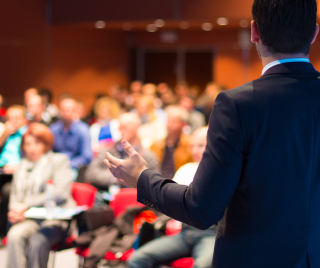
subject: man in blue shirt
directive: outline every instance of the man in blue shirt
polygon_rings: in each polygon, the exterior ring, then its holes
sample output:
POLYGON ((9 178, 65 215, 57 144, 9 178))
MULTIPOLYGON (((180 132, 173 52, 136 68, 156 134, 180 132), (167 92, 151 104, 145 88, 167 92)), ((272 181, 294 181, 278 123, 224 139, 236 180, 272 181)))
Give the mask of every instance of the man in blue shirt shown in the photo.
POLYGON ((87 165, 91 162, 92 156, 92 152, 90 142, 89 126, 83 122, 74 120, 75 116, 75 112, 77 103, 73 98, 68 97, 61 100, 60 103, 60 114, 61 120, 51 125, 50 128, 55 137, 54 152, 64 153, 70 158, 70 162, 72 169, 77 170, 83 166, 87 165))
POLYGON ((0 147, 3 147, 0 156, 0 166, 2 169, 2 173, 10 174, 14 173, 15 168, 19 163, 21 159, 20 153, 20 149, 21 139, 27 128, 27 121, 25 117, 25 112, 23 107, 18 105, 14 105, 9 108, 7 112, 7 116, 8 120, 5 124, 5 128, 0 138, 0 147))

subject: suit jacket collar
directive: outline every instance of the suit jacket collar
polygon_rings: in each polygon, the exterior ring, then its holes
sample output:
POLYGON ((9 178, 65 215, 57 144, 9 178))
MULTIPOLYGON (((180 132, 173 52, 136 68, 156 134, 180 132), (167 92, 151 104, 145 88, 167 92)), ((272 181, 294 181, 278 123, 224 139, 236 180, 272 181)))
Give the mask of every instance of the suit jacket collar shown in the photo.
POLYGON ((262 76, 262 77, 274 74, 309 74, 320 75, 320 73, 316 70, 315 69, 311 63, 301 62, 293 62, 289 63, 285 63, 274 66, 267 70, 262 76))

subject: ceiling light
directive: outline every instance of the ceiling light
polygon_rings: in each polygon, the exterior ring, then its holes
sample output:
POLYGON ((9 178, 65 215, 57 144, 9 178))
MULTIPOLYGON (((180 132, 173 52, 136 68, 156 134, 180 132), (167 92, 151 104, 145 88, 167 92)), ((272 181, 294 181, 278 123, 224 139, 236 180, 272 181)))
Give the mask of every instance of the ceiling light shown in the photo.
POLYGON ((189 23, 186 21, 181 21, 179 25, 181 29, 188 29, 189 27, 189 23))
POLYGON ((228 25, 229 22, 227 18, 225 18, 221 17, 223 18, 218 18, 217 20, 217 24, 222 26, 227 25, 228 25))
POLYGON ((240 22, 240 26, 244 28, 248 27, 249 26, 249 22, 246 20, 241 20, 240 22))
POLYGON ((105 28, 106 24, 104 21, 98 21, 96 22, 95 23, 95 27, 97 28, 101 28, 99 29, 104 28, 105 28))
POLYGON ((154 25, 157 27, 163 27, 165 25, 165 21, 161 19, 157 19, 156 21, 155 19, 154 25))
POLYGON ((205 31, 211 31, 213 27, 211 23, 203 23, 202 25, 202 29, 205 31))
POLYGON ((158 28, 157 27, 157 26, 153 24, 149 24, 149 26, 148 24, 146 28, 148 32, 156 32, 158 28))
POLYGON ((132 29, 132 24, 130 23, 127 23, 123 24, 123 29, 127 31, 128 31, 132 29))

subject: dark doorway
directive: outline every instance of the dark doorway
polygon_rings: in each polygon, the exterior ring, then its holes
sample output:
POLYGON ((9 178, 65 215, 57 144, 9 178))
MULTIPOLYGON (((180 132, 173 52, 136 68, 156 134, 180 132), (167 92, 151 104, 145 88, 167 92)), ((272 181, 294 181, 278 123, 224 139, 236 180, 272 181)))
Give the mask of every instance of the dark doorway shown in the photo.
POLYGON ((158 52, 151 52, 145 51, 145 76, 144 83, 151 83, 158 84, 162 82, 166 83, 172 87, 176 84, 177 78, 177 53, 168 51, 158 52))
POLYGON ((192 52, 187 50, 185 60, 185 75, 187 84, 191 86, 196 84, 202 90, 204 89, 207 83, 213 80, 213 58, 212 51, 205 51, 201 52, 201 51, 192 52))

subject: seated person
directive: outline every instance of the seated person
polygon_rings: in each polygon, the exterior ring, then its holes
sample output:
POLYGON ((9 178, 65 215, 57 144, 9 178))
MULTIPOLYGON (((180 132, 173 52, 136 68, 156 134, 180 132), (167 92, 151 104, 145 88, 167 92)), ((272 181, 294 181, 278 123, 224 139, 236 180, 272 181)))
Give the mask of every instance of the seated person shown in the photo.
POLYGON ((161 165, 161 174, 167 178, 172 179, 176 171, 183 165, 187 163, 192 162, 192 157, 190 147, 190 137, 182 132, 184 128, 187 124, 189 118, 188 113, 185 109, 176 105, 171 105, 166 108, 167 120, 167 138, 156 142, 150 147, 151 151, 152 151, 156 154, 161 165))
POLYGON ((76 179, 78 170, 79 169, 84 166, 86 166, 91 162, 92 156, 92 152, 91 148, 90 139, 89 126, 81 121, 75 120, 75 116, 77 105, 76 100, 70 97, 66 97, 60 100, 60 112, 61 120, 52 124, 50 128, 54 136, 55 140, 53 151, 65 154, 69 157, 71 166, 73 170, 73 178, 76 179))
POLYGON ((43 268, 47 267, 48 258, 51 247, 59 242, 62 238, 66 223, 61 221, 38 220, 24 219, 24 212, 31 207, 44 207, 47 197, 45 192, 47 181, 52 178, 54 185, 53 197, 57 205, 64 208, 75 208, 75 203, 71 196, 71 171, 69 159, 64 154, 56 154, 51 151, 54 142, 54 138, 48 127, 39 123, 31 123, 22 139, 22 149, 26 156, 20 163, 14 174, 10 197, 8 219, 12 226, 9 230, 7 247, 8 251, 8 268, 32 268, 36 267, 43 268))
POLYGON ((23 106, 15 105, 10 107, 7 111, 7 120, 5 124, 5 128, 0 138, 0 147, 3 147, 2 151, 0 155, 0 166, 3 170, 3 173, 7 174, 11 174, 14 172, 16 165, 21 161, 20 155, 20 151, 21 137, 25 132, 27 128, 27 121, 25 117, 25 110, 23 106))
POLYGON ((185 109, 189 112, 189 124, 191 128, 191 134, 197 129, 205 126, 206 124, 206 120, 204 114, 196 110, 195 111, 194 102, 195 102, 194 98, 190 96, 187 96, 180 99, 179 105, 185 109))
MULTIPOLYGON (((179 234, 172 236, 164 236, 147 243, 136 251, 129 261, 129 268, 145 268, 158 267, 159 265, 166 264, 178 259, 192 256, 194 259, 194 268, 207 268, 211 267, 212 261, 212 253, 214 249, 216 230, 214 226, 211 227, 207 230, 199 230, 183 223, 181 232, 179 234)), ((207 128, 202 128, 195 131, 192 137, 192 154, 194 162, 185 165, 180 168, 173 179, 175 181, 180 184, 189 185, 192 181, 203 155, 206 145, 206 140, 207 128)))
POLYGON ((118 102, 108 97, 104 97, 99 99, 96 103, 94 107, 94 111, 97 120, 90 128, 91 144, 93 152, 96 153, 102 148, 106 148, 112 145, 120 139, 120 134, 118 130, 119 124, 117 119, 119 115, 120 110, 120 106, 118 102))
POLYGON ((44 88, 39 90, 39 95, 41 96, 42 100, 42 104, 43 104, 45 108, 45 112, 51 117, 51 121, 56 121, 59 114, 59 110, 57 106, 54 104, 52 102, 53 97, 51 91, 48 89, 44 88))
POLYGON ((42 104, 42 100, 41 96, 36 94, 37 95, 32 95, 28 98, 28 102, 26 104, 27 109, 28 113, 27 112, 29 122, 37 122, 47 125, 45 126, 49 126, 51 123, 52 119, 50 115, 45 111, 45 107, 43 103, 42 104))
POLYGON ((131 111, 134 113, 137 113, 140 118, 142 124, 139 130, 138 134, 142 144, 142 147, 146 149, 150 149, 150 146, 155 142, 164 139, 167 135, 166 131, 165 124, 162 119, 157 116, 155 104, 154 102, 155 98, 149 94, 144 96, 140 96, 137 100, 136 105, 136 110, 131 111))
MULTIPOLYGON (((106 157, 106 152, 123 159, 127 158, 127 154, 123 149, 120 143, 116 143, 110 148, 101 150, 98 157, 91 162, 87 169, 85 173, 85 180, 89 182, 94 186, 101 190, 107 190, 110 185, 118 183, 117 181, 113 176, 106 165, 104 164, 104 160, 106 157)), ((124 113, 119 118, 119 130, 123 139, 125 139, 131 143, 134 147, 145 159, 148 164, 149 168, 155 170, 160 170, 156 156, 150 151, 142 148, 140 141, 137 135, 138 130, 141 124, 140 120, 138 116, 132 113, 124 113)))
POLYGON ((14 105, 10 107, 7 111, 7 120, 4 126, 3 132, 0 137, 0 147, 2 147, 0 154, 0 194, 1 198, 0 203, 0 237, 5 237, 7 230, 7 218, 8 206, 10 191, 10 183, 12 179, 12 175, 14 172, 21 159, 20 155, 20 151, 21 137, 25 132, 27 128, 27 121, 25 117, 25 110, 23 106, 14 105))

